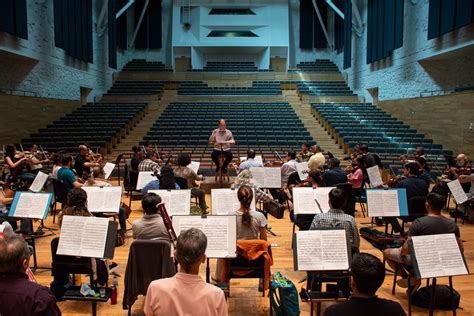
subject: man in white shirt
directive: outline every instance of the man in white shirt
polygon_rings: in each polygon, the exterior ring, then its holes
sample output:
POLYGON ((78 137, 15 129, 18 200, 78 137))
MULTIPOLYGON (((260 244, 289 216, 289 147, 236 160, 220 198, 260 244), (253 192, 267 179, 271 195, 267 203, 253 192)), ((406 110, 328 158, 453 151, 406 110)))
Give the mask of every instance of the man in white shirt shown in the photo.
POLYGON ((321 169, 325 163, 325 157, 322 153, 321 147, 318 145, 313 145, 311 148, 312 153, 313 153, 308 162, 308 167, 309 169, 314 171, 315 170, 321 169))
POLYGON ((179 271, 174 277, 157 280, 150 283, 147 292, 144 307, 144 311, 147 316, 154 315, 198 315, 221 316, 227 315, 227 306, 223 291, 214 285, 206 283, 199 275, 199 271, 200 265, 206 261, 205 251, 207 247, 207 238, 201 230, 192 228, 181 232, 177 240, 176 249, 174 255, 179 264, 179 271))
POLYGON ((246 160, 241 163, 239 167, 240 171, 241 171, 252 168, 253 167, 263 167, 263 164, 260 162, 255 160, 256 153, 255 152, 253 149, 249 149, 247 152, 247 160, 246 160))
POLYGON ((226 122, 223 118, 218 121, 219 127, 213 131, 209 139, 209 144, 213 145, 214 149, 211 155, 213 161, 216 165, 216 174, 220 169, 222 167, 223 174, 227 174, 227 168, 228 164, 232 161, 233 155, 232 157, 231 144, 236 144, 231 131, 226 128, 226 122), (221 166, 220 165, 219 159, 222 152, 225 156, 225 160, 221 166))
POLYGON ((277 199, 280 203, 284 203, 287 199, 287 195, 285 194, 285 190, 287 189, 289 177, 292 173, 297 172, 296 166, 298 163, 296 160, 296 151, 291 151, 287 153, 287 157, 285 158, 286 162, 282 165, 281 170, 281 189, 270 189, 270 192, 273 197, 277 199))

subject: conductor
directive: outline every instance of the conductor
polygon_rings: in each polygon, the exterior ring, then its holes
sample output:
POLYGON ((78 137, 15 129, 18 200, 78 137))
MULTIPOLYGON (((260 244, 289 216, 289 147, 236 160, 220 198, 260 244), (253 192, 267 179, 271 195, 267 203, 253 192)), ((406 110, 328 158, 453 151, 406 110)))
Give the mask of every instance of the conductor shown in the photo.
POLYGON ((213 161, 216 165, 216 174, 222 167, 222 174, 227 174, 227 166, 231 161, 233 157, 231 149, 231 144, 236 144, 231 131, 226 128, 226 122, 224 119, 220 119, 218 122, 219 127, 213 131, 209 139, 209 144, 213 145, 214 149, 211 155, 213 161), (225 154, 225 159, 222 166, 220 166, 219 158, 221 154, 225 154))

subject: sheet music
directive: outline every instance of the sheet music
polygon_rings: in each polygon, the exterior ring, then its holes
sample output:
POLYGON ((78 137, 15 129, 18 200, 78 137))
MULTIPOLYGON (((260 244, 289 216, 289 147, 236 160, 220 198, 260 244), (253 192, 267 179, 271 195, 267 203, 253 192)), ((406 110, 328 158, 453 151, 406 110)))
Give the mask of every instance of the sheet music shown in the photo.
POLYGON ((197 228, 203 231, 207 238, 208 239, 206 253, 207 257, 212 258, 221 258, 236 257, 236 216, 209 216, 204 218, 196 216, 173 216, 173 226, 176 233, 179 237, 180 232, 192 228, 197 228))
POLYGON ((38 192, 42 191, 43 188, 49 176, 46 174, 40 171, 39 171, 29 189, 30 191, 38 193, 38 192))
POLYGON ((380 172, 378 166, 373 166, 366 169, 370 182, 371 186, 373 187, 377 187, 383 185, 383 183, 380 172))
POLYGON ((294 214, 311 214, 322 213, 320 212, 326 213, 330 209, 329 202, 329 192, 335 187, 328 187, 314 188, 316 189, 305 187, 294 187, 293 190, 293 194, 294 214), (315 199, 317 200, 321 208, 321 211, 316 202, 315 199))
POLYGON ((107 162, 103 168, 105 175, 105 179, 107 180, 109 178, 113 171, 115 167, 115 164, 113 163, 107 162))
POLYGON ((256 186, 263 188, 281 188, 281 168, 275 167, 253 167, 249 169, 252 174, 252 177, 256 186))
MULTIPOLYGON (((261 163, 263 167, 263 159, 261 155, 256 155, 254 159, 257 162, 261 163)), ((240 162, 246 161, 247 159, 247 157, 238 157, 240 158, 240 162)))
POLYGON ((52 193, 40 193, 20 192, 16 192, 13 203, 9 213, 9 216, 20 218, 44 219, 50 206, 50 202, 52 197, 52 193))
POLYGON ((366 190, 368 210, 368 215, 372 217, 396 217, 401 215, 400 210, 398 194, 398 190, 394 189, 384 190, 378 189, 370 190, 366 190))
POLYGON ((102 258, 104 254, 109 222, 108 218, 75 216, 64 216, 62 223, 60 237, 57 252, 58 255, 80 256, 83 257, 102 258))
POLYGON ((320 271, 343 270, 349 270, 349 259, 347 242, 345 230, 312 230, 310 231, 298 231, 296 234, 296 243, 297 265, 294 270, 303 271, 320 271))
POLYGON ((118 186, 100 187, 96 187, 85 186, 81 187, 86 191, 87 195, 87 200, 88 210, 92 213, 103 213, 101 212, 110 213, 119 213, 119 209, 121 204, 122 187, 118 186))
POLYGON ((151 171, 149 172, 139 172, 136 189, 139 190, 140 190, 144 187, 150 182, 158 179, 157 178, 151 171))
POLYGON ((464 191, 458 179, 452 181, 447 184, 457 204, 461 204, 465 202, 469 199, 465 192, 464 191))
MULTIPOLYGON (((237 194, 238 189, 233 190, 231 189, 211 189, 212 215, 227 215, 231 214, 240 208, 240 203, 238 199, 237 194)), ((256 210, 255 193, 255 189, 254 192, 253 199, 251 205, 251 210, 256 210)))
POLYGON ((463 275, 468 274, 468 271, 460 250, 459 245, 454 234, 436 234, 438 235, 415 236, 412 237, 413 247, 417 264, 422 278, 440 277, 444 276, 463 275))
POLYGON ((197 175, 200 166, 200 162, 192 161, 191 162, 187 167, 194 171, 197 175))
POLYGON ((300 179, 302 181, 307 179, 308 177, 309 170, 308 166, 308 162, 301 162, 296 164, 296 168, 300 179))
POLYGON ((148 193, 154 193, 160 196, 162 200, 165 204, 169 216, 178 215, 190 215, 191 199, 191 190, 190 189, 186 190, 149 190, 148 193))

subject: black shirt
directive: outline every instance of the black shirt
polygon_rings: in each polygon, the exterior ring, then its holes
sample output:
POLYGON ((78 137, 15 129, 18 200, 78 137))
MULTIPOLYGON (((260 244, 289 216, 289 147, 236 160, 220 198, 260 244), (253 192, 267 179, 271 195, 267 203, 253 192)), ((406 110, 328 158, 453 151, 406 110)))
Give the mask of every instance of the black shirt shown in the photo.
POLYGON ((138 173, 138 167, 141 161, 140 158, 139 158, 135 156, 134 155, 131 159, 130 165, 131 163, 131 168, 133 171, 137 171, 138 173))
POLYGON ((376 297, 370 298, 358 298, 352 297, 346 302, 332 305, 326 309, 324 316, 363 316, 405 316, 406 314, 400 304, 396 302, 376 297))
POLYGON ((401 181, 397 184, 397 188, 404 188, 406 189, 407 201, 409 202, 412 197, 416 197, 427 196, 429 192, 428 191, 428 186, 425 180, 415 176, 411 176, 406 179, 401 181))
POLYGON ((84 170, 88 175, 90 173, 90 169, 89 168, 84 166, 85 163, 90 161, 81 155, 80 154, 75 157, 75 161, 74 168, 76 172, 78 177, 83 177, 84 170))
POLYGON ((323 177, 326 185, 327 187, 331 187, 336 185, 337 184, 346 183, 347 181, 347 172, 346 172, 338 167, 332 169, 325 172, 323 177))

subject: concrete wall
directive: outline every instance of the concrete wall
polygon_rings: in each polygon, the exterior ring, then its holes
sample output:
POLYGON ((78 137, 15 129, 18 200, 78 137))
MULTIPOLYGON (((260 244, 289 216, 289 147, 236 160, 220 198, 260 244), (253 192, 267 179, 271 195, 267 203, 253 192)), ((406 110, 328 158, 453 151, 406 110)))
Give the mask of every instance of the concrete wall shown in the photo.
POLYGON ((80 106, 79 100, 71 100, 31 97, 5 95, 0 94, 0 145, 6 145, 9 143, 20 143, 21 139, 27 137, 31 134, 67 113, 71 112, 75 109, 80 106))
MULTIPOLYGON (((80 99, 80 87, 85 87, 93 89, 89 99, 90 101, 94 95, 99 95, 105 92, 111 83, 112 74, 115 70, 108 67, 107 29, 100 37, 96 29, 96 24, 100 11, 102 1, 93 1, 93 64, 83 62, 66 55, 64 50, 54 47, 54 25, 53 0, 47 0, 42 2, 31 0, 27 0, 28 28, 28 40, 19 39, 4 33, 0 33, 0 51, 12 53, 13 57, 0 56, 0 73, 9 75, 0 76, 0 87, 4 88, 24 90, 34 92, 39 96, 51 98, 70 99, 80 99)), ((117 57, 119 70, 129 58, 123 52, 119 52, 117 57)))
MULTIPOLYGON (((289 63, 290 67, 294 67, 298 63, 302 61, 313 61, 316 59, 330 59, 332 56, 329 49, 303 49, 299 48, 300 20, 299 16, 300 14, 300 0, 289 0, 289 10, 290 44, 289 63)), ((328 8, 328 12, 330 11, 328 8)))
MULTIPOLYGON (((474 25, 467 26, 438 38, 427 40, 429 0, 405 1, 404 16, 404 31, 403 46, 393 52, 391 56, 383 60, 370 64, 366 64, 367 34, 367 0, 357 0, 358 6, 364 25, 364 31, 361 37, 352 33, 352 67, 343 72, 347 73, 349 86, 357 93, 366 97, 369 102, 372 98, 366 89, 378 88, 378 96, 380 100, 384 100, 419 97, 423 92, 449 89, 453 87, 474 84, 474 25)), ((332 58, 342 70, 343 54, 332 52, 332 58)), ((331 20, 334 14, 330 9, 331 20)))
POLYGON ((435 142, 440 143, 446 148, 451 149, 458 153, 462 152, 466 153, 472 157, 474 154, 474 112, 473 108, 474 92, 467 93, 458 93, 445 96, 441 96, 382 101, 378 103, 379 107, 408 124, 413 128, 433 139, 435 142))

